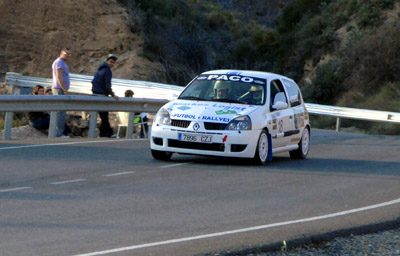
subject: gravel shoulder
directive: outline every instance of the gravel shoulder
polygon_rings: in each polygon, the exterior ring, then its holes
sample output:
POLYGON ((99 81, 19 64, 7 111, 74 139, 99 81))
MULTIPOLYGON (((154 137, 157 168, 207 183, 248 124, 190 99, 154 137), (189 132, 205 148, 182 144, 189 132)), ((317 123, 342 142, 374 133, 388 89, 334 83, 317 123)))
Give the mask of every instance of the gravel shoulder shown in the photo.
POLYGON ((281 251, 276 252, 258 253, 247 254, 247 256, 302 256, 327 255, 369 255, 400 255, 400 228, 398 228, 393 230, 383 231, 371 234, 359 235, 351 235, 347 237, 337 237, 332 240, 316 244, 312 244, 304 245, 289 249, 285 249, 282 245, 281 251))

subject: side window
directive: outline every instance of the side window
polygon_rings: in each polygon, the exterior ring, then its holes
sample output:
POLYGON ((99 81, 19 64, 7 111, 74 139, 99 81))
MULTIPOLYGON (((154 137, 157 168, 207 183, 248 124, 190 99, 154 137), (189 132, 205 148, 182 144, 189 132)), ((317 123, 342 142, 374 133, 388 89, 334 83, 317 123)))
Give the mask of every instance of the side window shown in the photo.
POLYGON ((281 101, 287 103, 288 103, 286 97, 283 86, 280 80, 273 80, 272 82, 271 80, 270 93, 270 110, 272 111, 274 110, 272 107, 276 102, 281 101))
POLYGON ((299 91, 297 84, 289 80, 284 79, 283 81, 288 94, 290 103, 292 107, 293 107, 297 106, 301 104, 301 99, 299 91))

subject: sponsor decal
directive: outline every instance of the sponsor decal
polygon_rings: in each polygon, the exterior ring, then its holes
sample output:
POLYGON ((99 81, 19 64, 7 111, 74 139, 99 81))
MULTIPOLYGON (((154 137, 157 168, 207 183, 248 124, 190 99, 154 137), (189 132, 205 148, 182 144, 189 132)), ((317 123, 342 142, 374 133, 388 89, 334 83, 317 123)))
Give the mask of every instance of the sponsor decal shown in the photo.
POLYGON ((175 102, 171 105, 174 106, 209 106, 209 103, 204 103, 188 102, 175 102))
POLYGON ((280 120, 279 121, 278 125, 279 129, 279 133, 282 133, 283 131, 283 120, 282 119, 280 120))
POLYGON ((203 116, 202 115, 201 120, 210 121, 224 122, 227 123, 231 120, 228 118, 223 117, 207 116, 203 116))
POLYGON ((215 112, 217 115, 232 114, 237 114, 237 112, 233 110, 219 110, 215 112))
POLYGON ((189 102, 175 102, 171 105, 175 106, 179 106, 190 105, 192 104, 189 102))
POLYGON ((224 110, 228 110, 241 111, 245 110, 251 107, 254 107, 252 106, 233 106, 220 104, 216 103, 217 104, 213 104, 212 107, 219 108, 223 108, 224 110))
POLYGON ((184 111, 192 108, 185 106, 181 106, 177 108, 184 111))
POLYGON ((273 131, 277 130, 277 119, 272 119, 272 130, 275 130, 273 131))
POLYGON ((281 115, 281 113, 279 112, 272 114, 271 117, 273 119, 275 119, 281 115))
POLYGON ((305 126, 304 119, 304 114, 303 110, 295 109, 294 110, 295 114, 294 117, 295 129, 298 129, 299 127, 303 127, 305 126))
POLYGON ((196 116, 195 115, 183 114, 176 113, 170 116, 174 118, 190 119, 196 119, 196 116))
POLYGON ((233 72, 229 72, 226 74, 231 75, 239 75, 242 73, 238 71, 231 71, 233 72))
POLYGON ((237 82, 252 83, 262 84, 266 84, 266 82, 265 81, 261 79, 257 79, 250 77, 245 76, 241 76, 240 73, 236 73, 232 72, 227 75, 216 75, 200 76, 196 79, 199 80, 220 80, 237 82))
POLYGON ((193 103, 190 105, 195 106, 209 106, 209 104, 207 103, 193 103))

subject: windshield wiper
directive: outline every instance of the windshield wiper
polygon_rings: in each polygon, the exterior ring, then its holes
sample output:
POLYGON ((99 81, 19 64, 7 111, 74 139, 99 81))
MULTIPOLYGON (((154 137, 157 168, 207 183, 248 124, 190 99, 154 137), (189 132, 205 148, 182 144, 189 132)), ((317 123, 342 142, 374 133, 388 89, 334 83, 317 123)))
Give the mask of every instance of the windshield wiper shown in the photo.
POLYGON ((194 100, 203 101, 207 100, 206 99, 194 96, 184 96, 179 98, 179 99, 194 100))

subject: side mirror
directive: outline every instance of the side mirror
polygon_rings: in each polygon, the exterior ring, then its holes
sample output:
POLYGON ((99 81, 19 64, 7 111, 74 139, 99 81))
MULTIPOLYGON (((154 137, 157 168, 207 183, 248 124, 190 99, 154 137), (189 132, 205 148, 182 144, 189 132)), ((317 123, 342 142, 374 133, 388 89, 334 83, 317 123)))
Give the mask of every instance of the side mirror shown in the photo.
POLYGON ((280 110, 288 108, 288 104, 284 102, 280 101, 278 101, 271 107, 276 110, 280 110))

